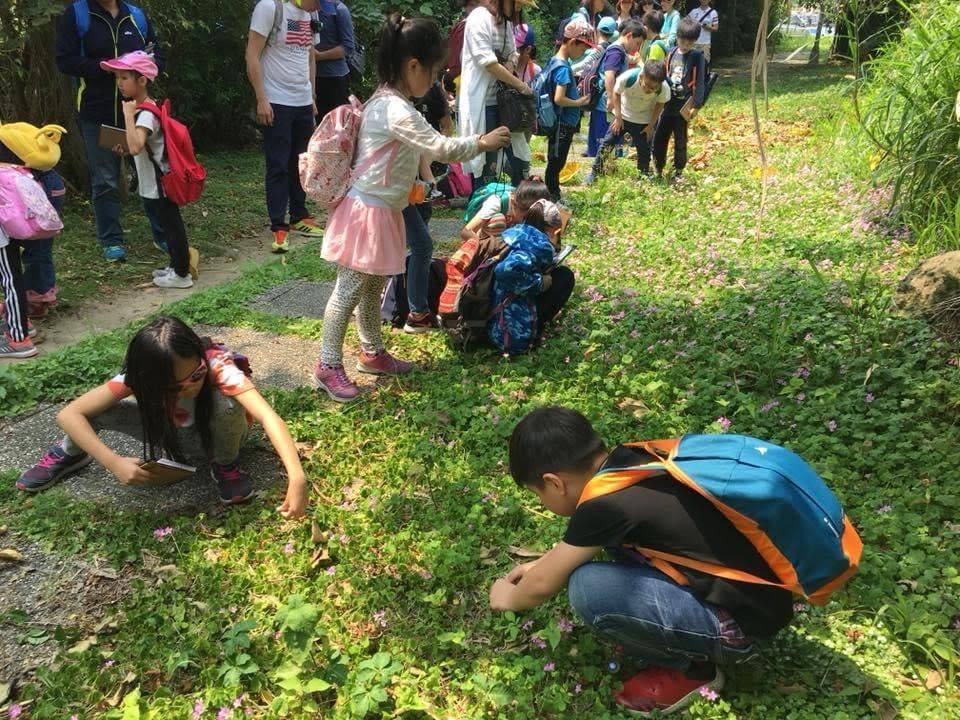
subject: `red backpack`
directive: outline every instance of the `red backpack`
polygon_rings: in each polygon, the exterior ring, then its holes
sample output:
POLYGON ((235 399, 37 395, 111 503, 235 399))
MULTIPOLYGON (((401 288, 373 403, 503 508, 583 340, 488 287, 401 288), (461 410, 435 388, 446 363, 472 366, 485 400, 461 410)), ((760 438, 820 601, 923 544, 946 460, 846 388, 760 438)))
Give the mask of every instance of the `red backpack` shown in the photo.
POLYGON ((463 49, 466 19, 462 17, 451 29, 448 36, 448 72, 451 82, 460 76, 462 68, 461 63, 462 47, 463 49))
POLYGON ((170 168, 169 172, 162 174, 160 178, 164 196, 176 205, 181 206, 194 202, 201 196, 206 178, 206 170, 196 159, 188 128, 181 122, 171 116, 170 102, 167 98, 158 106, 150 101, 137 106, 137 110, 143 110, 151 113, 158 118, 164 138, 165 151, 170 168))

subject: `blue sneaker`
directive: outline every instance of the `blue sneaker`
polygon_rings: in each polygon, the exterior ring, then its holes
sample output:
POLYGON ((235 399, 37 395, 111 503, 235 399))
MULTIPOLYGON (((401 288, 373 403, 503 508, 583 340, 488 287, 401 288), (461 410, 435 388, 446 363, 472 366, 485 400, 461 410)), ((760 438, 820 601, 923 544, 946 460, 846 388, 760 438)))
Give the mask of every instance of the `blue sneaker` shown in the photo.
POLYGON ((112 245, 104 248, 104 257, 109 262, 125 262, 127 258, 126 249, 121 245, 112 245))

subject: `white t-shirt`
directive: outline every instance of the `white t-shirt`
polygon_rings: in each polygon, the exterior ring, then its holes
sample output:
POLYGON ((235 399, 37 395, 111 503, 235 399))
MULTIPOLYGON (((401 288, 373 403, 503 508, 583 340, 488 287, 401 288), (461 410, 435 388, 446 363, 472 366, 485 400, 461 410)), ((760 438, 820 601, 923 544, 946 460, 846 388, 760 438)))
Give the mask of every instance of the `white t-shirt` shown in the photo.
POLYGON ((635 68, 618 76, 614 86, 614 91, 621 95, 621 108, 623 119, 633 123, 645 125, 650 122, 653 110, 657 103, 665 104, 670 101, 671 93, 668 83, 663 81, 659 92, 648 93, 644 90, 640 76, 642 72, 641 68, 635 68), (628 87, 627 83, 633 79, 633 84, 628 87))
MULTIPOLYGON (((718 12, 712 7, 703 8, 699 6, 691 11, 688 15, 699 23, 710 25, 718 23, 719 17, 718 12)), ((700 35, 695 44, 710 45, 711 43, 712 33, 701 26, 700 35)))
POLYGON ((314 100, 310 80, 310 51, 313 44, 313 36, 310 25, 311 14, 286 1, 282 4, 283 16, 278 33, 272 38, 276 8, 274 0, 259 0, 254 9, 250 25, 251 30, 268 39, 260 58, 261 74, 267 99, 273 104, 294 107, 310 106, 314 100))
POLYGON ((481 205, 475 216, 475 217, 485 221, 490 219, 495 215, 502 213, 502 200, 498 194, 494 193, 487 197, 481 205))
POLYGON ((159 119, 150 111, 140 110, 135 117, 135 127, 146 129, 148 134, 144 150, 133 157, 138 180, 138 193, 141 197, 151 199, 159 199, 158 177, 154 161, 160 166, 161 172, 165 174, 170 170, 168 161, 165 157, 165 143, 159 119))

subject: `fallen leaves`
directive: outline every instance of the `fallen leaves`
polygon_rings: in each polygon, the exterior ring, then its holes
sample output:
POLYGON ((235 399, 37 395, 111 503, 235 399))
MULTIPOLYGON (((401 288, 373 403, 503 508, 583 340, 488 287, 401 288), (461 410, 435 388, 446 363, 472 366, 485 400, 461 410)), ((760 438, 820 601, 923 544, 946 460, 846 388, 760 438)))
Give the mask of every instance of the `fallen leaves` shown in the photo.
POLYGON ((15 549, 11 548, 4 549, 0 549, 0 561, 13 562, 23 562, 23 557, 21 553, 15 549))

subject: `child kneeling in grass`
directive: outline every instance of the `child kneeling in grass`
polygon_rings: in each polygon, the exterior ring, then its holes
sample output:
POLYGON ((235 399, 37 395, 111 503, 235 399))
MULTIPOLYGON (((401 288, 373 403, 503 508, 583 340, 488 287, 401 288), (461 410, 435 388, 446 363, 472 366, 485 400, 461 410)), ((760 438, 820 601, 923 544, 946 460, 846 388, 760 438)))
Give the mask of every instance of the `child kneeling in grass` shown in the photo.
POLYGON ((308 501, 305 476, 287 426, 253 385, 228 349, 200 336, 176 317, 160 317, 139 331, 129 343, 123 372, 71 402, 57 416, 57 422, 67 435, 16 481, 17 489, 37 493, 96 459, 124 484, 151 484, 159 480, 155 472, 143 466, 146 461, 167 458, 183 464, 186 457, 185 448, 198 449, 210 462, 210 472, 224 504, 242 503, 255 495, 249 476, 239 468, 238 456, 253 419, 261 424, 285 467, 288 478, 286 497, 278 511, 287 518, 301 517, 308 501), (142 458, 120 456, 97 437, 100 430, 113 430, 143 441, 142 458))
POLYGON ((685 707, 702 691, 719 688, 724 681, 718 665, 741 663, 755 654, 760 643, 782 629, 792 618, 792 594, 786 589, 725 579, 676 565, 661 570, 632 547, 647 547, 737 569, 775 582, 776 576, 755 548, 709 500, 663 473, 607 494, 580 499, 589 481, 600 472, 608 473, 659 460, 638 447, 620 445, 609 451, 583 414, 563 407, 544 407, 530 413, 514 428, 509 447, 509 469, 518 486, 534 491, 547 510, 570 518, 563 539, 539 560, 517 566, 490 587, 490 605, 495 611, 522 611, 544 603, 566 587, 571 604, 586 625, 609 637, 647 667, 624 684, 615 701, 643 717, 656 710, 665 715, 685 707), (604 549, 613 558, 611 562, 590 562, 604 549))

